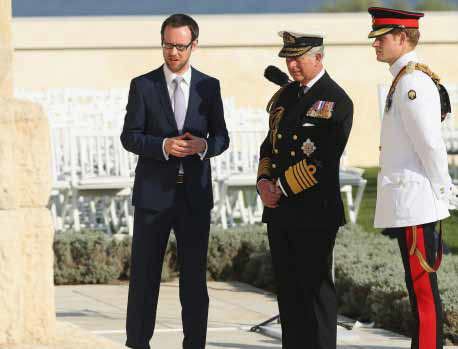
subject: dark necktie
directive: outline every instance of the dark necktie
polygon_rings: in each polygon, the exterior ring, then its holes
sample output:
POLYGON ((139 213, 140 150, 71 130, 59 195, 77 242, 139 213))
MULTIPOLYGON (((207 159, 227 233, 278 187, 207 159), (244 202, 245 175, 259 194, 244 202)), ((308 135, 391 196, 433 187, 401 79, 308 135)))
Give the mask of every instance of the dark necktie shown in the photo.
POLYGON ((309 87, 305 85, 306 86, 301 86, 299 87, 298 96, 300 98, 304 96, 307 92, 309 89, 309 87))

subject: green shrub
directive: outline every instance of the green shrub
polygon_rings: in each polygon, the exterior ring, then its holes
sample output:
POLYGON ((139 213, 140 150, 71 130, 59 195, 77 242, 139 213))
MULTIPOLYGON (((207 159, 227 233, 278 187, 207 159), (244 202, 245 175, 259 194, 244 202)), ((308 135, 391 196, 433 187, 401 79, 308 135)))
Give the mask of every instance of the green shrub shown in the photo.
MULTIPOLYGON (((404 273, 397 243, 379 234, 365 233, 357 226, 348 225, 339 232, 335 248, 335 264, 336 286, 340 313, 362 321, 374 321, 376 326, 408 334, 412 328, 413 324, 407 292, 404 283, 404 273)), ((101 234, 85 232, 57 234, 54 242, 55 260, 55 284, 109 283, 119 279, 129 279, 131 241, 130 237, 120 241, 101 234)), ((274 281, 267 236, 264 226, 256 225, 224 230, 212 227, 209 241, 207 274, 209 279, 221 281, 236 280, 248 283, 271 291, 275 290, 274 281)), ((440 288, 444 311, 444 331, 451 339, 458 331, 458 255, 446 255, 438 274, 440 288)), ((172 233, 165 255, 162 276, 163 281, 171 280, 178 274, 176 241, 172 233)))
MULTIPOLYGON (((407 334, 411 333, 413 322, 408 296, 404 281, 404 272, 397 242, 389 239, 379 234, 369 234, 364 232, 356 226, 350 227, 346 226, 339 233, 335 249, 336 267, 336 286, 340 307, 339 312, 364 321, 370 320, 375 321, 376 326, 401 332, 407 334)), ((446 255, 438 273, 439 287, 443 302, 444 314, 444 331, 450 339, 458 330, 458 255, 446 255)))
MULTIPOLYGON (((53 245, 54 253, 54 282, 56 285, 75 284, 102 284, 111 283, 117 280, 128 280, 130 276, 131 250, 132 239, 128 238, 120 240, 110 238, 105 234, 99 232, 83 231, 79 233, 69 232, 56 234, 53 245)), ((162 281, 171 281, 176 275, 175 267, 176 263, 176 242, 173 236, 172 236, 167 247, 161 278, 162 281)))
POLYGON ((120 277, 122 273, 122 259, 119 258, 125 253, 113 249, 114 241, 99 233, 85 232, 77 234, 57 234, 54 243, 54 276, 56 284, 69 284, 106 283, 111 281, 120 277), (120 252, 118 254, 113 252, 120 252))
POLYGON ((210 235, 208 259, 208 269, 210 278, 214 280, 219 280, 223 281, 228 280, 253 281, 242 277, 254 253, 264 252, 268 251, 268 243, 264 226, 249 226, 230 229, 225 231, 218 228, 212 230, 210 235))

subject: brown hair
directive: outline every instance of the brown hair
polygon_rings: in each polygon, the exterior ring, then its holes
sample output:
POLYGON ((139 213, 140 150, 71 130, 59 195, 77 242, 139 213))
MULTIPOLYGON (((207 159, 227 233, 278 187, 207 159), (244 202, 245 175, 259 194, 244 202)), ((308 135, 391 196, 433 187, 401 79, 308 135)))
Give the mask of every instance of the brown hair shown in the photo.
POLYGON ((414 28, 396 28, 390 32, 393 35, 399 35, 403 31, 406 35, 407 39, 414 49, 417 45, 419 41, 420 37, 420 32, 418 29, 414 28))
POLYGON ((197 22, 191 17, 185 14, 173 14, 166 19, 162 24, 161 29, 161 41, 163 41, 165 28, 168 26, 170 26, 174 28, 186 26, 190 29, 192 37, 192 41, 196 40, 199 35, 199 28, 197 22))

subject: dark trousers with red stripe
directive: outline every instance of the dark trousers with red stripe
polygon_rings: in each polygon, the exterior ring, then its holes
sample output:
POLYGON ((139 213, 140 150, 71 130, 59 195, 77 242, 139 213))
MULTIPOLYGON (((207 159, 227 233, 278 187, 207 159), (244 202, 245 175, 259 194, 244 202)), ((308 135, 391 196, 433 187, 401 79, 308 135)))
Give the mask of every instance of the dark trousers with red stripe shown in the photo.
MULTIPOLYGON (((442 306, 438 288, 437 276, 436 273, 427 273, 420 264, 419 258, 415 254, 410 256, 409 252, 413 242, 413 232, 412 227, 404 227, 402 228, 395 228, 403 262, 405 273, 405 279, 415 323, 411 347, 413 349, 433 349, 442 348, 443 335, 442 310, 442 306)), ((435 223, 430 223, 416 226, 417 238, 416 246, 430 266, 434 266, 437 247, 436 233, 434 231, 435 223)))
POLYGON ((283 222, 268 223, 267 228, 276 284, 282 332, 282 349, 336 349, 337 321, 337 299, 331 272, 332 266, 332 253, 338 227, 322 228, 287 228, 283 222))

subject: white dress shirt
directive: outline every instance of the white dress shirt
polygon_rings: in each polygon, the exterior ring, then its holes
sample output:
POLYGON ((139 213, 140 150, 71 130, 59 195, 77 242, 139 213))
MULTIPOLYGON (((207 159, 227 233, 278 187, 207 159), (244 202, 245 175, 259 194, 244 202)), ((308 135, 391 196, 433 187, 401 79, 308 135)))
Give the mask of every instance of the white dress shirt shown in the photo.
MULTIPOLYGON (((184 96, 185 100, 185 105, 188 106, 189 99, 189 95, 191 80, 191 75, 192 71, 190 66, 188 70, 181 75, 176 74, 169 69, 165 63, 163 67, 164 74, 167 87, 169 93, 169 97, 171 102, 172 110, 174 110, 174 92, 175 86, 173 81, 178 76, 182 77, 179 88, 183 91, 184 96)), ((179 130, 180 133, 183 130, 179 130)))
MULTIPOLYGON (((189 104, 189 99, 191 80, 192 71, 190 65, 188 68, 182 75, 179 75, 173 72, 168 68, 166 64, 163 64, 163 70, 167 87, 168 92, 171 103, 172 109, 174 112, 174 90, 175 88, 173 80, 178 76, 182 77, 182 80, 180 82, 179 88, 181 88, 183 92, 185 100, 186 110, 189 104)), ((165 143, 168 138, 164 138, 162 145, 163 152, 165 160, 169 160, 169 154, 166 153, 165 148, 165 143)), ((205 144, 205 148, 202 153, 198 153, 202 161, 206 154, 208 148, 206 140, 204 139, 205 144)), ((180 164, 179 173, 184 173, 183 168, 181 162, 180 164)), ((183 130, 179 129, 179 133, 181 134, 183 130)))

